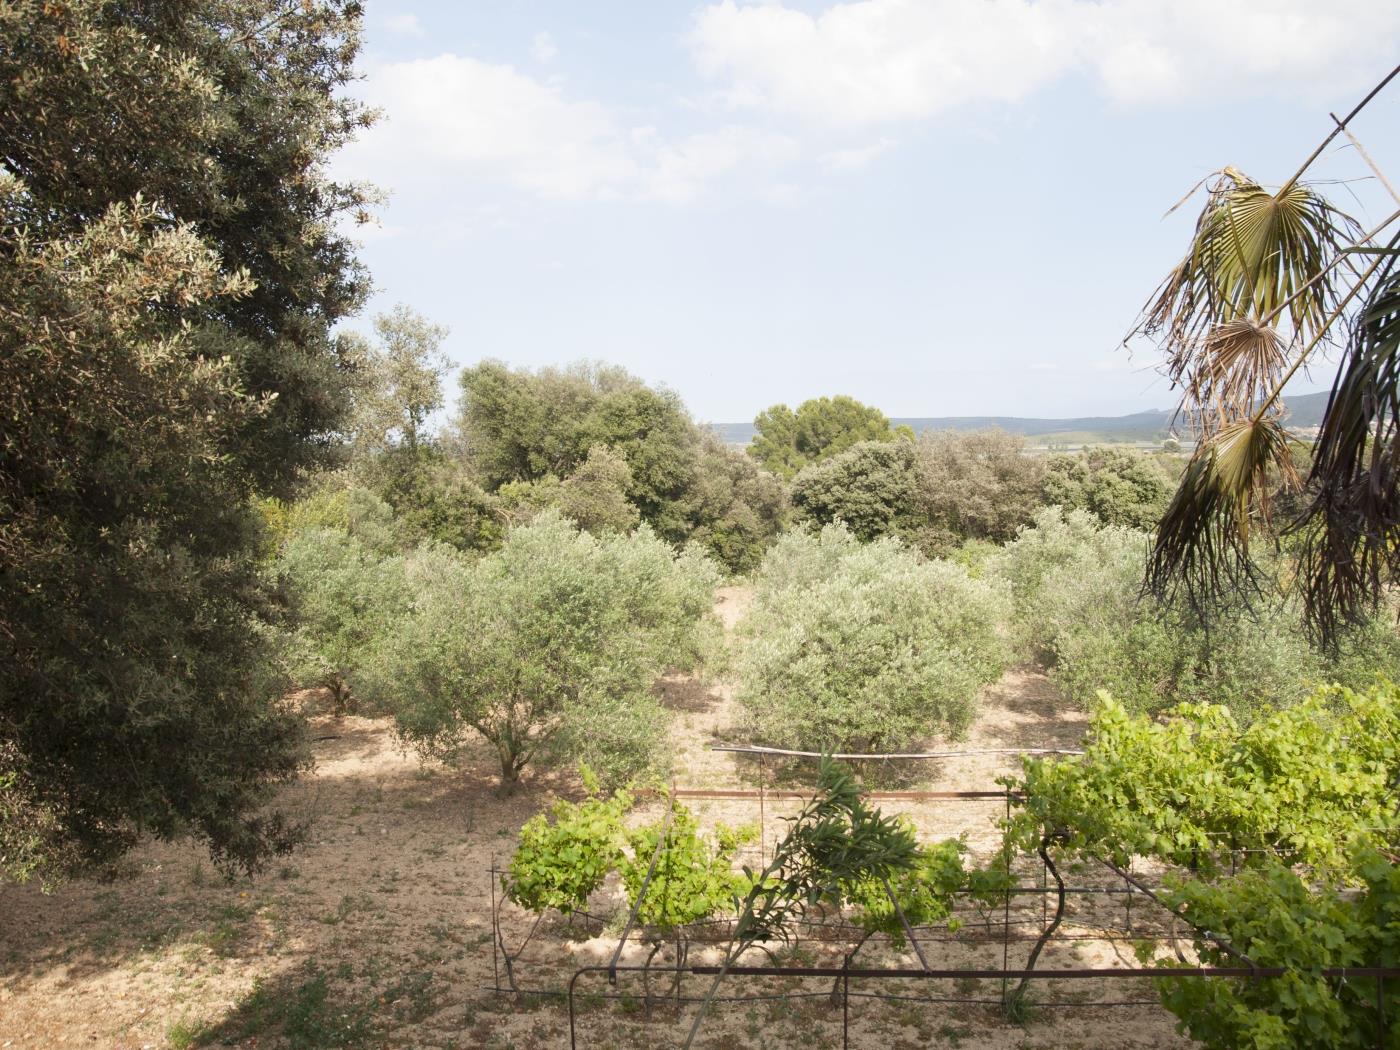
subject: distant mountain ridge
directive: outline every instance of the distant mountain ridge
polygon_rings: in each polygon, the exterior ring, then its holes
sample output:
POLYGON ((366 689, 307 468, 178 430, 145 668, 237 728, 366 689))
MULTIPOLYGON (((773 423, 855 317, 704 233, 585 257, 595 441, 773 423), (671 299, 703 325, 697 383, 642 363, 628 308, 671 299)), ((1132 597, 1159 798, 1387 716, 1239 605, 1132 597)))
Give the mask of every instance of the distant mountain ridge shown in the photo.
MULTIPOLYGON (((917 433, 927 430, 969 430, 997 428, 1025 437, 1078 443, 1157 442, 1165 439, 1172 431, 1173 412, 1166 410, 1152 410, 1120 416, 1096 416, 1058 419, 1004 416, 890 417, 894 426, 907 425, 917 433)), ((1329 396, 1327 391, 1289 397, 1285 399, 1288 426, 1298 428, 1314 427, 1320 424, 1329 396)), ((727 444, 748 445, 756 431, 750 423, 708 424, 727 444)), ((1178 421, 1177 431, 1179 435, 1183 429, 1178 421)))

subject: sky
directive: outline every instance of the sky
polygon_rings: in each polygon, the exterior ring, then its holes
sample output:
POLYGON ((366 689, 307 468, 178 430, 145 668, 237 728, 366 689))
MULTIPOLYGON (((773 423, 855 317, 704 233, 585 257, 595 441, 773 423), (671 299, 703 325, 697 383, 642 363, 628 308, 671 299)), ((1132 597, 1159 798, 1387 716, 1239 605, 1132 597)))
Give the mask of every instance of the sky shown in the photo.
MULTIPOLYGON (((525 368, 601 359, 679 392, 699 421, 740 422, 775 403, 847 393, 897 416, 1121 414, 1176 404, 1150 346, 1120 347, 1140 308, 1186 248, 1198 205, 1168 210, 1211 173, 1231 164, 1265 185, 1283 183, 1344 114, 1400 60, 1400 3, 1389 0, 864 0, 840 3, 675 3, 662 0, 368 0, 359 93, 383 118, 333 162, 336 176, 373 182, 387 194, 375 224, 355 230, 377 289, 365 317, 401 302, 451 330, 444 348, 457 367, 491 357, 525 368)), ((1354 149, 1339 138, 1308 173, 1341 208, 1372 226, 1396 207, 1354 149)), ((1352 127, 1392 183, 1400 182, 1400 79, 1352 127)), ((1324 368, 1299 388, 1316 389, 1330 380, 1324 368)))

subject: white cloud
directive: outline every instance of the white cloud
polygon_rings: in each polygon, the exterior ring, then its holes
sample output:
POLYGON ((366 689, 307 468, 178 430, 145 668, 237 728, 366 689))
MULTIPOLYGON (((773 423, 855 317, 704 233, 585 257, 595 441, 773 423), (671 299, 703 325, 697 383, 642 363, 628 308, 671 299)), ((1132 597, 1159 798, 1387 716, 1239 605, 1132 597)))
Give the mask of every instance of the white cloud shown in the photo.
POLYGON ((822 165, 827 171, 840 174, 859 172, 868 167, 876 158, 892 149, 896 144, 894 140, 887 138, 882 138, 877 141, 867 145, 837 149, 824 154, 819 158, 822 165))
POLYGON ((531 55, 538 62, 542 64, 551 63, 558 54, 558 47, 550 34, 546 32, 539 32, 533 37, 531 45, 531 55))
POLYGON ((1292 94, 1354 87, 1387 66, 1400 28, 1400 4, 1379 0, 988 0, 852 0, 811 15, 778 3, 744 6, 725 0, 699 11, 687 40, 698 71, 719 85, 719 97, 730 107, 774 110, 842 126, 889 123, 919 119, 975 102, 1019 100, 1062 76, 1076 72, 1094 78, 1111 100, 1129 105, 1208 97, 1219 91, 1292 94))
POLYGON ((727 126, 716 131, 690 135, 671 145, 662 145, 657 148, 646 175, 647 193, 654 198, 675 203, 683 203, 697 198, 706 186, 716 180, 737 173, 771 172, 796 158, 800 149, 794 140, 741 126, 727 126))
POLYGON ((397 35, 415 38, 424 36, 425 32, 417 15, 412 13, 404 13, 389 16, 384 22, 385 27, 391 32, 397 35))
POLYGON ((345 177, 367 179, 402 195, 445 180, 460 188, 474 182, 520 188, 544 197, 568 199, 635 197, 680 204, 698 199, 717 179, 755 177, 754 192, 761 192, 799 153, 798 143, 785 136, 738 125, 668 139, 653 126, 628 126, 615 111, 596 101, 570 97, 561 78, 537 79, 510 67, 447 53, 438 57, 385 64, 368 71, 365 100, 384 111, 384 119, 344 152, 338 166, 345 177))
POLYGON ((392 187, 433 174, 460 179, 502 182, 552 197, 575 198, 600 195, 638 175, 626 134, 606 107, 593 101, 568 99, 558 83, 537 81, 510 68, 448 53, 432 58, 386 64, 370 71, 366 83, 366 100, 384 110, 385 119, 346 152, 345 163, 364 176, 392 187))

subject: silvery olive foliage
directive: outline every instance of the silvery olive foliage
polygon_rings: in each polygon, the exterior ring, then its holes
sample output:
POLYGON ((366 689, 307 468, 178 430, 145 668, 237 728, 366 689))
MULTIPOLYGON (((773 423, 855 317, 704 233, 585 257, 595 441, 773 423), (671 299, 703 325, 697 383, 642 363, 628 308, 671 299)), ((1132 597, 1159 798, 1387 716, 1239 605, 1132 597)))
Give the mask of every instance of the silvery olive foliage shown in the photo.
POLYGON ((1005 590, 996 582, 974 579, 960 565, 927 559, 889 538, 862 545, 843 525, 831 525, 818 532, 791 531, 768 553, 756 578, 756 594, 751 611, 741 625, 736 668, 748 732, 763 743, 809 750, 876 751, 899 749, 935 736, 959 736, 973 718, 981 688, 1001 676, 1009 654, 998 624, 1007 616, 1005 590))
POLYGON ((1142 592, 1141 572, 1152 539, 1147 533, 1121 526, 1106 526, 1090 512, 1045 508, 1019 537, 988 560, 983 571, 1006 582, 1015 614, 1011 634, 1020 655, 1045 661, 1052 677, 1070 698, 1087 707, 1100 690, 1107 690, 1130 709, 1155 711, 1183 701, 1221 703, 1241 714, 1294 702, 1327 681, 1360 687, 1400 667, 1400 641, 1382 617, 1339 633, 1337 651, 1327 654, 1309 646, 1298 600, 1286 598, 1217 616, 1207 627, 1184 602, 1164 602, 1142 592))
POLYGON ((376 660, 369 691, 394 709, 401 734, 425 755, 449 761, 459 758, 479 732, 496 752, 505 792, 513 789, 526 765, 540 760, 588 763, 607 784, 664 767, 664 713, 651 689, 658 676, 670 667, 692 668, 699 660, 707 631, 718 630, 710 608, 719 570, 702 554, 690 548, 679 553, 643 526, 632 534, 589 535, 551 510, 509 533, 500 550, 473 562, 463 555, 442 555, 433 572, 411 580, 412 607, 376 660))

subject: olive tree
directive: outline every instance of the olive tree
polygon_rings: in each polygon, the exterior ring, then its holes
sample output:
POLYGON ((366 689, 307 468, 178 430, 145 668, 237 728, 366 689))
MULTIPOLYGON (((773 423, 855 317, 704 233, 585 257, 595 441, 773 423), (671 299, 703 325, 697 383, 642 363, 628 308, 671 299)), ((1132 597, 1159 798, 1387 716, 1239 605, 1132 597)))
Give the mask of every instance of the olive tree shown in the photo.
POLYGON ((1153 712, 1183 702, 1224 703, 1244 715, 1295 702, 1322 683, 1333 682, 1361 688, 1400 665, 1400 641, 1391 622, 1376 618, 1339 633, 1336 651, 1327 652, 1310 645, 1302 621, 1301 602, 1291 596, 1214 617, 1207 627, 1186 601, 1163 601, 1141 591, 1141 572, 1152 542, 1149 533, 1120 526, 1106 526, 1090 512, 1045 508, 1032 525, 987 562, 988 574, 1005 581, 1013 597, 1015 641, 1023 654, 1044 660, 1051 676, 1071 700, 1087 706, 1104 689, 1133 709, 1153 712))
POLYGON ((774 745, 812 750, 879 751, 903 747, 938 735, 959 736, 974 716, 980 688, 1001 676, 1008 654, 998 628, 1005 611, 1003 593, 994 583, 974 579, 958 565, 925 559, 891 538, 864 544, 840 524, 816 533, 788 532, 767 555, 757 576, 754 604, 739 629, 738 695, 749 731, 759 740, 774 745))
POLYGON ((607 779, 617 780, 664 764, 661 739, 663 713, 650 688, 667 667, 697 660, 718 572, 702 554, 675 551, 643 526, 631 535, 608 533, 598 538, 580 530, 551 510, 510 532, 500 550, 473 563, 460 557, 417 581, 414 605, 381 659, 373 688, 394 708, 401 733, 425 755, 453 762, 479 733, 497 753, 503 793, 513 791, 526 764, 542 759, 584 760, 607 779))
POLYGON ((377 649, 408 610, 411 598, 403 557, 377 548, 340 529, 316 527, 297 532, 284 545, 275 569, 295 613, 286 651, 292 681, 299 686, 328 688, 336 714, 350 710, 359 690, 360 669, 373 664, 377 649))

